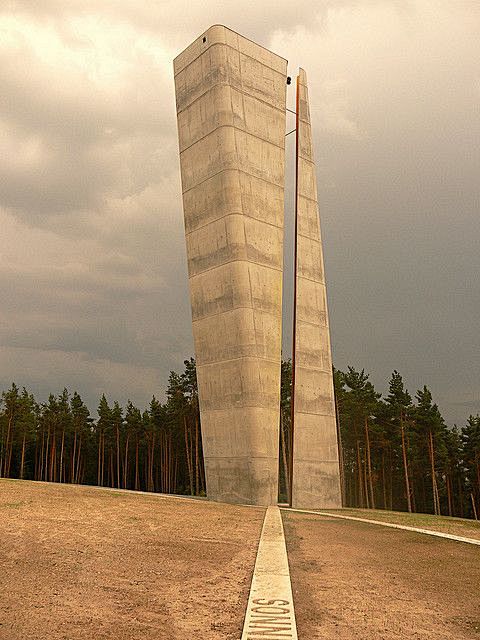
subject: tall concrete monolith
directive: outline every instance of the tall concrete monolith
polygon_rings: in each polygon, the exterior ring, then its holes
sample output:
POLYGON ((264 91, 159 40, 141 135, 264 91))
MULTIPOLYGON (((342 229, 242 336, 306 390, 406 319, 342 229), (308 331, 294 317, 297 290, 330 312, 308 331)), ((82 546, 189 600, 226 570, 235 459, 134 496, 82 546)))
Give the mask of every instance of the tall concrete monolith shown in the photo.
POLYGON ((286 60, 226 28, 216 25, 207 30, 174 60, 174 67, 184 212, 191 301, 207 491, 211 499, 228 502, 267 505, 277 503, 279 428, 284 199, 284 145, 286 110, 286 60))
POLYGON ((294 373, 293 396, 293 465, 291 491, 292 507, 313 509, 341 507, 341 498, 332 365, 325 280, 317 196, 317 190, 306 75, 300 68, 297 84, 296 218, 296 252, 293 369, 294 373))

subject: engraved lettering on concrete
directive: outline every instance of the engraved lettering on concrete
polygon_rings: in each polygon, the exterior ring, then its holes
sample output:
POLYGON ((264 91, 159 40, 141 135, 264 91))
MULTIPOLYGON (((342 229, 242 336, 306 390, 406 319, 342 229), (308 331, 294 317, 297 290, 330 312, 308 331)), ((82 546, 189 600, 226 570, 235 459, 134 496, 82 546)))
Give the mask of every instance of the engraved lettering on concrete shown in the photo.
POLYGON ((244 625, 242 640, 285 638, 297 640, 297 634, 287 555, 280 511, 277 507, 269 507, 266 513, 258 550, 244 625))

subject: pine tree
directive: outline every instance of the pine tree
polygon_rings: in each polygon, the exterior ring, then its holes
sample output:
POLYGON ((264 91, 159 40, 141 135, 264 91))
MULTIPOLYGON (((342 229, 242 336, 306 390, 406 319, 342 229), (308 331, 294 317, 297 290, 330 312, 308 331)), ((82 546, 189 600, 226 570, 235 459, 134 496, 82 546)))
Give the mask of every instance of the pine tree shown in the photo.
POLYGON ((400 435, 402 458, 403 473, 405 486, 405 493, 408 512, 412 512, 412 495, 409 466, 408 440, 409 436, 408 432, 409 418, 412 411, 412 406, 411 397, 408 392, 404 387, 402 376, 394 369, 389 384, 389 393, 386 398, 386 402, 388 406, 388 416, 390 423, 400 435))
POLYGON ((112 420, 112 411, 108 403, 104 394, 103 393, 98 408, 98 419, 96 424, 97 442, 97 449, 98 453, 97 460, 97 484, 100 486, 104 486, 105 482, 105 448, 106 438, 111 430, 112 420))
POLYGON ((475 416, 471 415, 468 420, 466 425, 461 431, 461 437, 463 452, 463 465, 467 482, 467 491, 469 495, 469 500, 468 509, 475 519, 479 519, 480 515, 480 414, 475 416))
POLYGON ((2 394, 2 402, 4 409, 2 416, 0 435, 0 477, 9 477, 12 459, 15 428, 16 422, 20 416, 21 406, 21 400, 18 388, 13 382, 11 388, 2 394))
POLYGON ((141 411, 134 406, 130 399, 127 403, 125 414, 125 422, 128 438, 133 444, 134 463, 133 464, 134 477, 133 488, 136 490, 140 490, 141 486, 140 481, 140 450, 142 442, 144 426, 141 411))
POLYGON ((440 496, 438 487, 437 464, 438 448, 440 451, 442 433, 444 428, 443 420, 437 406, 432 400, 432 394, 425 385, 422 390, 418 390, 416 395, 417 401, 417 405, 415 409, 415 425, 418 435, 424 440, 424 444, 428 452, 428 458, 431 478, 433 511, 435 515, 440 515, 441 511, 440 496))
POLYGON ((373 419, 378 410, 378 399, 382 396, 375 391, 373 384, 368 380, 369 376, 363 370, 359 372, 352 367, 348 367, 348 371, 343 376, 343 380, 348 391, 344 401, 346 411, 349 416, 355 436, 355 443, 357 454, 357 465, 358 483, 357 488, 359 505, 369 508, 375 508, 374 478, 372 460, 371 431, 373 419))
POLYGON ((73 434, 72 438, 70 456, 70 483, 79 483, 81 478, 81 474, 84 469, 83 458, 83 454, 85 446, 88 442, 90 434, 90 425, 91 421, 89 411, 83 402, 79 394, 75 391, 70 402, 72 421, 72 430, 73 434))

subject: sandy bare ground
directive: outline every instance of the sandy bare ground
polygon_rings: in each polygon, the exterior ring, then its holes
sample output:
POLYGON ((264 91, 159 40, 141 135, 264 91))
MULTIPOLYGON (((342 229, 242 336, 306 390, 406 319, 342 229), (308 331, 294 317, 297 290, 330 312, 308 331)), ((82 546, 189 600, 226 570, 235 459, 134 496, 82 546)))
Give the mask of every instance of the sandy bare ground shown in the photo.
POLYGON ((478 639, 480 635, 480 550, 477 546, 435 538, 425 535, 355 522, 305 514, 283 512, 299 638, 311 639, 366 640, 455 640, 478 639))
POLYGON ((470 519, 456 518, 445 516, 436 516, 428 514, 408 513, 395 511, 356 509, 351 509, 345 508, 336 510, 328 510, 334 513, 356 517, 387 522, 421 528, 460 536, 480 540, 480 521, 475 521, 470 519))
POLYGON ((101 640, 106 639, 125 640, 236 639, 240 636, 264 513, 264 509, 221 505, 207 502, 149 496, 62 485, 0 480, 0 640, 101 640))

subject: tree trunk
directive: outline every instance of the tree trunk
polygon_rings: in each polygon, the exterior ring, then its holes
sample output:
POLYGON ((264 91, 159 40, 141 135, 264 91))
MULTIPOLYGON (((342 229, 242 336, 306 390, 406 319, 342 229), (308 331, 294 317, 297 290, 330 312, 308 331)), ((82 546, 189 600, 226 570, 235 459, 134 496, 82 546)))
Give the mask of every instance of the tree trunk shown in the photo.
POLYGON ((190 488, 190 494, 193 495, 193 471, 191 467, 191 460, 189 444, 188 431, 188 427, 187 422, 185 414, 183 417, 184 421, 184 433, 185 441, 186 457, 188 472, 190 488))
POLYGON ((75 427, 74 434, 73 447, 71 459, 72 460, 71 465, 71 472, 70 476, 71 480, 71 484, 75 482, 76 472, 76 458, 77 436, 77 431, 75 427))
POLYGON ((75 467, 75 473, 74 480, 75 484, 80 482, 80 474, 81 458, 82 436, 82 434, 80 433, 78 449, 76 462, 75 467))
POLYGON ((129 439, 129 434, 127 433, 125 445, 124 467, 124 479, 123 484, 124 488, 128 488, 128 461, 129 439))
POLYGON ((135 490, 139 490, 139 446, 138 437, 136 437, 135 461, 135 490))
POLYGON ((335 402, 336 424, 337 443, 339 455, 339 468, 340 476, 341 496, 342 506, 345 506, 346 502, 345 472, 344 463, 343 447, 341 434, 340 417, 338 402, 338 399, 335 394, 335 402))
POLYGON ((173 492, 177 493, 176 492, 177 483, 178 471, 178 458, 176 455, 175 460, 174 479, 173 492))
POLYGON ((402 452, 403 464, 404 470, 405 490, 407 501, 407 508, 409 513, 413 512, 412 511, 411 498, 409 478, 408 469, 408 464, 406 447, 405 438, 405 434, 403 421, 402 414, 400 417, 401 430, 402 452))
POLYGON ((109 480, 107 483, 107 485, 113 488, 115 488, 115 475, 113 450, 110 447, 109 456, 109 468, 108 472, 109 480))
POLYGON ((98 447, 97 468, 97 486, 101 486, 100 478, 101 470, 101 432, 99 432, 98 439, 98 447))
POLYGON ((462 519, 464 516, 464 497, 463 493, 462 482, 460 476, 461 475, 458 475, 457 479, 458 495, 459 511, 459 515, 462 519))
POLYGON ((365 500, 365 508, 368 509, 370 508, 369 493, 368 484, 368 480, 367 475, 368 477, 367 468, 367 464, 366 459, 363 463, 363 485, 365 500))
POLYGON ((177 483, 177 479, 178 459, 175 454, 173 445, 172 436, 170 433, 168 436, 169 468, 169 492, 174 493, 176 492, 177 483))
POLYGON ((475 520, 478 520, 477 510, 473 493, 471 491, 470 495, 472 506, 473 515, 475 520))
POLYGON ((148 465, 148 491, 154 491, 154 465, 155 443, 155 433, 152 433, 152 437, 150 445, 150 449, 148 465))
POLYGON ((284 472, 284 476, 286 489, 287 503, 291 505, 290 488, 290 484, 289 477, 290 479, 290 474, 288 466, 288 454, 286 448, 286 442, 284 426, 284 422, 282 414, 282 411, 280 411, 280 430, 281 438, 282 456, 282 460, 284 472))
POLYGON ((42 431, 42 441, 40 457, 40 463, 39 476, 36 480, 43 480, 44 468, 44 454, 45 444, 44 439, 45 441, 45 435, 43 429, 42 431))
POLYGON ((364 509, 365 503, 364 505, 363 484, 363 473, 362 462, 361 458, 359 441, 357 439, 356 443, 357 453, 357 465, 358 487, 358 492, 357 490, 358 498, 358 502, 357 506, 364 509))
POLYGON ((55 431, 54 429, 52 436, 52 443, 50 449, 50 462, 49 481, 52 482, 54 481, 55 472, 56 450, 56 444, 55 431))
POLYGON ((415 485, 416 487, 415 481, 413 477, 411 477, 411 483, 410 481, 411 489, 412 509, 414 513, 417 511, 416 502, 415 485))
POLYGON ((63 428, 62 432, 61 449, 60 457, 59 470, 59 482, 62 482, 63 472, 63 468, 64 448, 64 441, 65 431, 63 428))
POLYGON ((196 495, 199 495, 199 427, 197 411, 195 408, 195 489, 196 495))
POLYGON ((117 488, 121 488, 120 479, 120 441, 119 428, 117 423, 116 428, 116 462, 117 466, 116 473, 117 488))
POLYGON ((434 515, 440 515, 440 508, 438 496, 438 491, 436 479, 435 463, 434 444, 432 431, 430 429, 429 434, 429 451, 431 467, 432 483, 432 490, 434 506, 434 515))
POLYGON ((452 501, 451 486, 451 482, 449 474, 448 476, 447 474, 446 479, 447 500, 448 515, 452 517, 452 501))
POLYGON ((14 415, 12 410, 9 416, 5 444, 4 467, 3 471, 4 477, 9 477, 11 454, 12 443, 11 445, 11 436, 13 420, 14 415))
POLYGON ((24 479, 24 471, 25 453, 26 439, 26 435, 25 432, 23 436, 22 447, 21 455, 20 474, 20 479, 24 479))
POLYGON ((36 434, 35 441, 34 462, 33 478, 34 480, 38 480, 38 467, 39 463, 38 452, 39 454, 38 447, 38 434, 36 434))
POLYGON ((366 444, 367 462, 368 468, 368 484, 370 495, 370 508, 375 509, 375 501, 374 497, 372 475, 371 456, 370 443, 368 423, 368 418, 365 418, 365 422, 364 424, 365 428, 366 444))
POLYGON ((105 476, 105 435, 103 431, 102 432, 102 437, 101 441, 102 443, 101 452, 102 450, 101 457, 101 486, 104 486, 105 476))
POLYGON ((383 500, 383 507, 385 511, 387 508, 387 499, 386 486, 385 465, 385 456, 383 448, 382 451, 382 478, 383 500))

